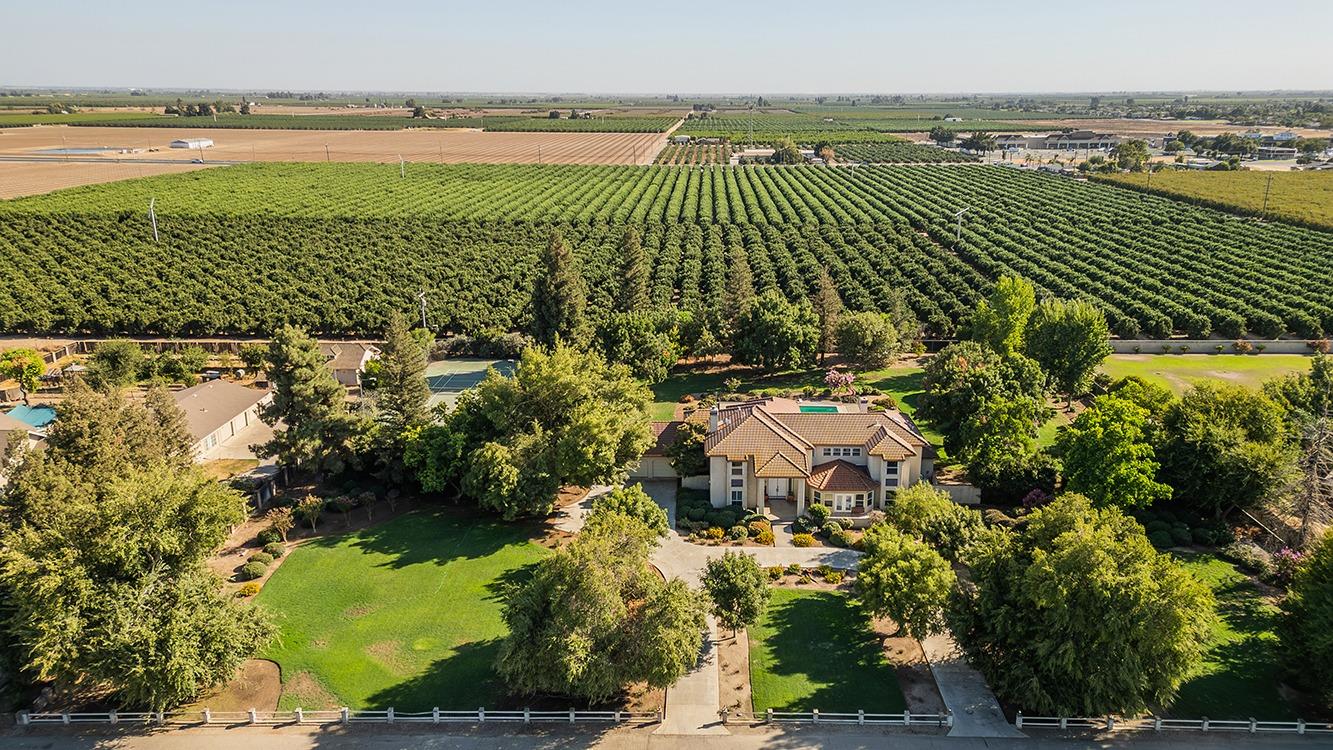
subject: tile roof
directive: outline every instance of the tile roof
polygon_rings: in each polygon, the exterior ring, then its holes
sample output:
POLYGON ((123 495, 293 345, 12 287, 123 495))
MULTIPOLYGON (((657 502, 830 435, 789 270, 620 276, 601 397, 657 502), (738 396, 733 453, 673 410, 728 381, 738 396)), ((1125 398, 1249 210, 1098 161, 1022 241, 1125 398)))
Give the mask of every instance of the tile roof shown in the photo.
POLYGON ((655 443, 642 455, 652 457, 661 457, 667 455, 667 449, 678 440, 681 421, 654 421, 651 425, 655 438, 655 443))
POLYGON ((752 456, 756 467, 766 467, 779 455, 784 461, 773 465, 771 471, 800 473, 772 473, 767 476, 791 476, 806 475, 811 471, 809 454, 817 445, 840 446, 861 446, 867 454, 895 461, 933 451, 913 422, 900 412, 800 413, 798 403, 788 400, 758 399, 722 409, 718 413, 718 428, 709 435, 705 445, 705 453, 710 456, 725 456, 730 460, 743 460, 752 456))
POLYGON ((378 353, 378 349, 372 345, 355 342, 320 343, 320 349, 328 361, 329 367, 334 370, 360 370, 363 364, 367 352, 378 353))
POLYGON ((819 464, 814 467, 807 481, 812 488, 823 491, 846 492, 869 492, 878 489, 876 482, 871 478, 864 468, 840 459, 819 464))
POLYGON ((809 472, 804 468, 805 464, 804 454, 795 458, 784 453, 780 452, 775 454, 766 462, 755 470, 755 477, 760 478, 799 478, 807 476, 809 472))

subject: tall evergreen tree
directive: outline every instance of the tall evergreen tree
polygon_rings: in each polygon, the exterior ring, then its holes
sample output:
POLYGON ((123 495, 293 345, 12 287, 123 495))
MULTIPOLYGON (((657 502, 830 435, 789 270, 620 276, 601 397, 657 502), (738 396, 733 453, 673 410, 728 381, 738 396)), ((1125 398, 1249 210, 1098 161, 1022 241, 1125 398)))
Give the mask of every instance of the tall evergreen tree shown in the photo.
POLYGON ((266 369, 274 390, 273 400, 261 409, 261 418, 272 427, 282 422, 286 429, 276 430, 271 441, 258 447, 256 452, 262 457, 275 456, 282 463, 303 471, 321 472, 341 470, 348 453, 347 444, 355 432, 356 422, 345 407, 346 390, 333 376, 316 341, 300 329, 285 325, 275 336, 268 348, 266 369))
POLYGON ((723 322, 729 338, 737 320, 749 301, 755 296, 753 277, 744 249, 739 246, 734 246, 730 249, 722 309, 723 322))
POLYGON ((380 350, 380 364, 376 394, 380 421, 396 436, 408 428, 426 423, 429 418, 428 406, 430 391, 426 378, 427 352, 423 350, 422 343, 410 330, 406 319, 401 313, 394 313, 390 318, 385 334, 385 340, 380 350))
POLYGON ((628 313, 643 311, 649 304, 648 284, 649 280, 649 268, 645 257, 637 228, 630 226, 626 230, 619 248, 622 262, 619 294, 615 301, 617 311, 628 313))
POLYGON ((560 232, 555 230, 540 260, 540 273, 534 285, 532 297, 533 319, 532 335, 541 344, 552 347, 557 339, 578 343, 582 335, 586 302, 583 281, 573 255, 560 232))
POLYGON ((834 345, 838 325, 843 306, 835 282, 826 269, 821 269, 817 290, 811 301, 818 320, 818 352, 820 364, 824 362, 825 355, 834 345))

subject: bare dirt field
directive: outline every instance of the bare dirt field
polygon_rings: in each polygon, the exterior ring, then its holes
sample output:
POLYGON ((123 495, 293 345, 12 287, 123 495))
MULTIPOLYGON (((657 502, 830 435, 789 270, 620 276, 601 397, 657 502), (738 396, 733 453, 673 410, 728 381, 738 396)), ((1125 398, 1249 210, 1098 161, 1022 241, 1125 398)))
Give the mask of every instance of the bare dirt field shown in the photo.
POLYGON ((474 163, 651 164, 668 137, 665 133, 626 134, 622 133, 485 132, 472 129, 415 129, 388 131, 255 130, 159 127, 155 128, 44 126, 0 129, 0 156, 42 156, 42 149, 82 149, 107 147, 140 150, 136 153, 96 155, 108 161, 161 160, 188 162, 201 157, 206 161, 287 161, 396 162, 401 158, 411 162, 474 163), (183 138, 210 138, 215 146, 202 151, 169 148, 170 141, 183 138))
POLYGON ((122 162, 107 161, 103 163, 53 161, 42 162, 0 162, 0 200, 44 193, 71 187, 201 169, 209 166, 186 163, 174 164, 122 162))

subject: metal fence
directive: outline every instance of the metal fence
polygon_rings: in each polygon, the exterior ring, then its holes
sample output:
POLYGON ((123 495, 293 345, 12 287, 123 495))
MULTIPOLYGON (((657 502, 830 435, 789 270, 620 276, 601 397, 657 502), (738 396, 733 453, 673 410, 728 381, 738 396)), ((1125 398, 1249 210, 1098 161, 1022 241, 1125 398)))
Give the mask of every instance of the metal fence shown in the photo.
POLYGON ((900 714, 867 713, 863 710, 852 713, 822 712, 818 710, 807 712, 783 712, 769 709, 762 713, 753 713, 727 710, 723 712, 723 721, 728 724, 795 723, 820 724, 885 725, 912 727, 953 727, 953 717, 951 713, 937 714, 913 714, 906 711, 900 714))
POLYGON ((1253 718, 1242 720, 1180 719, 1156 717, 1128 718, 1110 716, 1104 717, 1055 717, 1025 716, 1020 712, 1015 719, 1015 727, 1019 729, 1041 729, 1115 731, 1152 731, 1156 732, 1180 730, 1258 733, 1317 734, 1333 734, 1333 723, 1294 721, 1261 721, 1253 718))
POLYGON ((318 725, 362 723, 425 723, 429 724, 506 722, 527 724, 540 723, 563 723, 648 724, 661 722, 661 712, 569 710, 488 710, 484 708, 468 711, 432 709, 424 712, 401 712, 391 708, 383 710, 353 710, 346 708, 331 710, 298 710, 263 712, 255 710, 224 712, 207 709, 200 711, 142 712, 20 712, 16 714, 16 723, 21 726, 101 724, 106 725, 189 726, 210 725, 318 725))

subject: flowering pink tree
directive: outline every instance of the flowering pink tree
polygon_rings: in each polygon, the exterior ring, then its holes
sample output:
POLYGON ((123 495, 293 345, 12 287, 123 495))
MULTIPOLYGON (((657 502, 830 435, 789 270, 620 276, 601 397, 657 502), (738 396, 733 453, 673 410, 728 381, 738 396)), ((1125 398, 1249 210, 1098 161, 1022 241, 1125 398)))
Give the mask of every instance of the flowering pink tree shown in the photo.
POLYGON ((852 372, 830 369, 827 373, 824 379, 825 385, 836 395, 843 391, 853 394, 855 393, 854 384, 855 376, 852 372))

